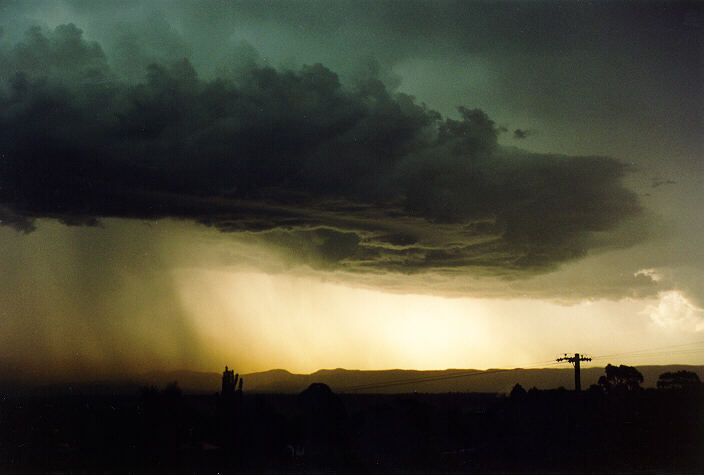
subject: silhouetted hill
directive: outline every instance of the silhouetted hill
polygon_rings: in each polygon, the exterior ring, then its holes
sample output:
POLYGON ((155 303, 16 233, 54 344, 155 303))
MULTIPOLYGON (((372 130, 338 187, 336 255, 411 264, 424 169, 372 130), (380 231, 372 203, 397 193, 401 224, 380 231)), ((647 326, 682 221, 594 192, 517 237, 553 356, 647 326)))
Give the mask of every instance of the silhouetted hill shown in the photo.
MULTIPOLYGON (((311 374, 296 374, 280 369, 244 374, 244 390, 250 392, 299 393, 315 382, 327 384, 334 392, 383 393, 425 392, 432 393, 457 392, 491 392, 508 393, 517 382, 527 389, 535 386, 540 389, 550 389, 562 386, 571 390, 574 385, 574 373, 572 368, 551 368, 496 370, 453 369, 430 371, 406 370, 397 369, 372 371, 339 369, 321 369, 311 374), (402 383, 384 387, 353 390, 355 386, 377 385, 419 379, 428 379, 432 381, 402 383)), ((217 373, 203 373, 187 371, 152 373, 143 376, 144 380, 161 387, 175 379, 185 392, 213 392, 219 390, 221 374, 217 373)), ((704 381, 704 366, 676 365, 651 366, 636 366, 644 377, 644 387, 655 387, 659 375, 668 371, 686 370, 696 372, 704 381)), ((582 368, 582 385, 584 389, 597 382, 598 378, 604 374, 604 367, 582 368)))
MULTIPOLYGON (((559 368, 482 370, 464 369, 453 369, 429 371, 392 369, 371 371, 367 370, 325 369, 309 374, 297 374, 281 369, 244 374, 244 391, 251 392, 299 394, 313 383, 325 383, 335 392, 374 393, 387 394, 416 392, 427 393, 466 392, 491 393, 508 393, 517 382, 525 388, 553 389, 561 386, 571 390, 574 385, 574 375, 572 367, 559 368), (400 383, 382 387, 370 387, 390 382, 400 383), (371 386, 368 388, 355 388, 359 386, 371 386)), ((182 371, 149 372, 132 378, 121 378, 117 381, 68 382, 39 385, 28 383, 16 383, 0 378, 0 393, 33 392, 75 394, 132 394, 142 386, 165 387, 169 382, 177 381, 180 388, 186 393, 219 393, 221 386, 221 372, 202 372, 182 370, 182 371)), ((683 370, 695 372, 704 381, 704 365, 636 366, 644 377, 643 387, 655 387, 659 374, 683 370)), ((603 367, 582 368, 582 388, 586 389, 605 373, 603 367)))

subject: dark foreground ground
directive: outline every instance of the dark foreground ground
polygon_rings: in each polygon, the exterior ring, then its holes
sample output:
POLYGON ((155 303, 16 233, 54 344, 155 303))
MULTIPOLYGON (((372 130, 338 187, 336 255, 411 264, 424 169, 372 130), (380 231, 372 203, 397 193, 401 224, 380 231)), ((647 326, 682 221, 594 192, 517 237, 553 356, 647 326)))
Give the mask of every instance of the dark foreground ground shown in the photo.
POLYGON ((0 397, 0 471, 156 471, 173 472, 342 470, 346 472, 383 471, 512 471, 516 470, 655 471, 691 471, 699 474, 704 468, 704 394, 700 388, 691 391, 643 390, 609 394, 593 389, 579 394, 564 390, 520 392, 511 397, 483 394, 333 395, 325 385, 313 386, 300 395, 236 394, 229 398, 214 395, 185 395, 174 385, 162 390, 144 389, 129 395, 35 393, 0 397))

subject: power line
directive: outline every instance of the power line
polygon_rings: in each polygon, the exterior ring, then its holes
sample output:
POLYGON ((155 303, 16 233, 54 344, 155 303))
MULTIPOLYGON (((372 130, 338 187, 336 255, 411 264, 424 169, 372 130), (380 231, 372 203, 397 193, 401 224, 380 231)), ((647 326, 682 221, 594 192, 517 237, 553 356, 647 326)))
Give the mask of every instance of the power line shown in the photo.
MULTIPOLYGON (((358 385, 344 387, 339 389, 340 392, 353 391, 359 391, 420 383, 439 381, 507 372, 555 365, 560 363, 553 360, 545 361, 508 369, 498 369, 464 372, 438 376, 430 376, 392 380, 383 382, 358 385)), ((656 355, 655 350, 665 350, 669 348, 678 348, 701 344, 704 344, 704 340, 690 343, 644 349, 628 352, 596 356, 591 360, 601 360, 612 357, 632 355, 645 357, 650 356, 643 353, 652 352, 652 356, 656 355)), ((704 348, 700 349, 686 349, 676 350, 671 352, 659 351, 663 354, 671 354, 676 353, 689 354, 689 352, 695 352, 704 351, 704 348)))
POLYGON ((704 344, 704 340, 700 341, 682 344, 665 346, 661 347, 649 348, 639 350, 635 350, 627 352, 618 353, 603 355, 596 356, 591 359, 601 359, 619 356, 633 355, 646 352, 650 352, 658 350, 665 350, 671 348, 676 348, 704 344))
POLYGON ((484 370, 465 372, 439 376, 429 376, 387 381, 388 382, 372 383, 345 387, 338 390, 342 392, 349 391, 356 391, 389 387, 417 383, 421 383, 461 378, 474 376, 478 376, 503 372, 514 371, 518 371, 526 369, 533 369, 530 367, 535 367, 544 366, 548 364, 557 364, 552 360, 543 362, 535 363, 522 368, 484 370))
MULTIPOLYGON (((659 357, 659 358, 668 357, 680 356, 693 355, 704 353, 704 348, 699 349, 680 350, 670 351, 659 351, 635 353, 631 354, 626 354, 619 357, 619 359, 627 359, 632 358, 641 359, 659 357)), ((612 357, 603 357, 599 358, 592 358, 595 360, 604 361, 612 359, 612 357)))

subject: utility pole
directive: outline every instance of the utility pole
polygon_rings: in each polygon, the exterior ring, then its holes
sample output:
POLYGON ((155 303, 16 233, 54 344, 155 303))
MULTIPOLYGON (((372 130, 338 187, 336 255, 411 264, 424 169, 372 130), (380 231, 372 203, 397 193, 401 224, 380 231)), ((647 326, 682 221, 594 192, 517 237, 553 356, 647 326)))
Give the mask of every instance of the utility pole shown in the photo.
POLYGON ((575 369, 575 392, 581 392, 580 369, 580 361, 591 361, 591 358, 582 356, 578 353, 575 353, 574 357, 567 356, 566 352, 563 357, 559 357, 556 361, 560 362, 565 361, 573 364, 575 369))

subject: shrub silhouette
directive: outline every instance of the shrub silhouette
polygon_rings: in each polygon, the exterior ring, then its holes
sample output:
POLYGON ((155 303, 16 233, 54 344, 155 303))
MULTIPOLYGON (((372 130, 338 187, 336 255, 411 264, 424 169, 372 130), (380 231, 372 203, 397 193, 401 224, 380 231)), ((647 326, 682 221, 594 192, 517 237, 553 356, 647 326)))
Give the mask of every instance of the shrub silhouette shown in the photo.
POLYGON ((696 373, 684 370, 680 371, 674 372, 666 372, 660 375, 657 384, 657 389, 674 390, 683 390, 697 388, 701 385, 701 381, 696 373))

